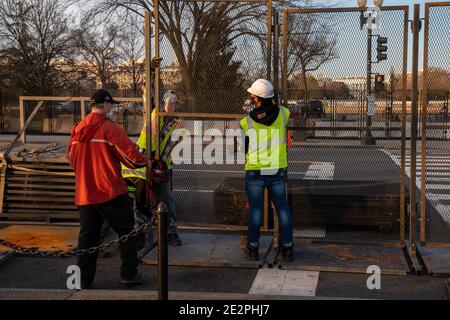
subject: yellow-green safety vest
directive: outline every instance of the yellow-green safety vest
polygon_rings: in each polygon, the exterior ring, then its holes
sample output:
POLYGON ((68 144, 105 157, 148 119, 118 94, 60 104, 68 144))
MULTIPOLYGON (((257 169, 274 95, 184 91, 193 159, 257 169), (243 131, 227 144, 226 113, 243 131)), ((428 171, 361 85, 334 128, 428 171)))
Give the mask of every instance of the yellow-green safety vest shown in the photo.
POLYGON ((277 119, 270 127, 259 123, 253 120, 250 115, 241 120, 241 127, 250 140, 249 150, 246 156, 246 162, 245 171, 259 170, 267 170, 284 169, 288 167, 287 154, 287 126, 290 116, 290 111, 284 107, 280 107, 280 111, 277 119))
MULTIPOLYGON (((138 178, 146 180, 146 168, 132 169, 127 168, 123 163, 122 165, 122 175, 124 179, 129 178, 138 178)), ((160 157, 164 156, 165 150, 167 145, 171 138, 173 132, 180 123, 176 122, 170 128, 164 138, 160 145, 160 157)), ((140 150, 146 150, 147 138, 146 129, 145 125, 136 143, 140 150)), ((152 153, 156 150, 156 143, 155 139, 156 135, 152 133, 151 142, 152 153)), ((165 156, 167 165, 170 170, 172 166, 172 160, 170 154, 165 156)), ((164 128, 164 117, 160 117, 160 134, 164 128)), ((152 113, 152 118, 156 117, 156 109, 152 113)))

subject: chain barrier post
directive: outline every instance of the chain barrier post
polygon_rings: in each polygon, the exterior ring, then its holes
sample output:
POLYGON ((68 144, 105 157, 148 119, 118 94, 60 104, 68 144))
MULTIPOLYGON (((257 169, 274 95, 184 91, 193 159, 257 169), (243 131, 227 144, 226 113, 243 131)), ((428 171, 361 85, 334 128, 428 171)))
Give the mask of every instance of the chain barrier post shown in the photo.
POLYGON ((160 202, 157 209, 158 225, 158 296, 159 300, 168 300, 168 235, 168 208, 164 202, 160 202))

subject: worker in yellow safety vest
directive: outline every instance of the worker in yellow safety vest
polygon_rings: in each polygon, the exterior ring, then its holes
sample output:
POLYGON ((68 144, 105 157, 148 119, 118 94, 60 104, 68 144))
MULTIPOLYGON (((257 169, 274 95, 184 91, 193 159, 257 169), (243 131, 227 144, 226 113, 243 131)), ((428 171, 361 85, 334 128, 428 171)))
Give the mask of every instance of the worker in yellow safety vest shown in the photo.
POLYGON ((259 260, 259 253, 260 227, 262 227, 264 206, 264 189, 268 189, 270 198, 277 210, 279 217, 281 247, 283 259, 289 261, 293 261, 293 225, 291 212, 288 203, 286 189, 288 160, 287 159, 287 124, 291 113, 287 108, 278 106, 274 99, 274 87, 268 80, 260 79, 255 82, 248 91, 251 95, 251 100, 255 108, 240 123, 245 136, 246 154, 246 189, 249 206, 248 227, 248 240, 245 250, 250 260, 259 260))
MULTIPOLYGON (((138 226, 146 222, 148 217, 152 215, 152 208, 148 208, 146 204, 146 169, 130 169, 122 164, 122 173, 123 177, 127 183, 130 193, 134 195, 136 207, 135 214, 135 219, 138 226)), ((159 125, 160 153, 159 155, 161 160, 165 161, 171 172, 172 164, 171 152, 180 141, 172 141, 171 136, 175 129, 180 126, 180 121, 176 119, 161 116, 159 125)), ((176 226, 174 224, 176 217, 176 208, 175 203, 171 195, 171 182, 155 185, 155 190, 158 198, 166 203, 169 211, 170 223, 168 231, 168 236, 169 244, 176 246, 181 246, 182 242, 178 235, 176 226)), ((175 91, 170 91, 165 94, 163 99, 164 105, 164 110, 167 114, 175 112, 178 101, 175 91)), ((152 158, 154 158, 156 150, 156 109, 153 109, 151 117, 152 121, 152 134, 151 138, 152 158)), ((141 153, 146 154, 146 140, 147 142, 146 123, 136 143, 141 153)), ((144 240, 140 237, 138 245, 142 247, 144 240)))

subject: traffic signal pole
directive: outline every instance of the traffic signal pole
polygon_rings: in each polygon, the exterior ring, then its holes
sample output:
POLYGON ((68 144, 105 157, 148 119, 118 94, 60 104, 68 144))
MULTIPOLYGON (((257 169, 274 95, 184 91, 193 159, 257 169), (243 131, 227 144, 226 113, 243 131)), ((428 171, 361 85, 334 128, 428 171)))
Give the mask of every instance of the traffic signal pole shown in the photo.
POLYGON ((375 145, 376 142, 372 134, 370 129, 372 125, 372 116, 370 111, 369 113, 372 93, 372 36, 373 38, 372 29, 369 27, 367 28, 368 32, 367 57, 367 94, 366 98, 367 108, 367 112, 366 131, 362 140, 362 145, 375 145))

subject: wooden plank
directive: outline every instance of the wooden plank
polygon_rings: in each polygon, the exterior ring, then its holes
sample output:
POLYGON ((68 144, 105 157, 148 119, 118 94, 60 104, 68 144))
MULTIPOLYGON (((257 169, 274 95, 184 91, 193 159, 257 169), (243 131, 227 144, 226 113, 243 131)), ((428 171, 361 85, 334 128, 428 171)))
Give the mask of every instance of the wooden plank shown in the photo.
POLYGON ((75 190, 75 185, 40 185, 36 184, 34 185, 19 183, 7 183, 7 187, 10 188, 27 188, 35 190, 39 189, 43 189, 49 191, 47 192, 52 192, 51 190, 55 189, 56 190, 75 190))
MULTIPOLYGON (((52 101, 61 102, 72 101, 76 102, 83 101, 88 102, 90 101, 90 97, 71 97, 63 96, 59 97, 55 96, 23 96, 19 97, 25 101, 52 101)), ((114 101, 115 100, 119 102, 136 102, 138 103, 143 101, 143 99, 141 98, 124 98, 114 97, 114 101)))
POLYGON ((69 202, 73 203, 74 199, 73 197, 65 198, 67 197, 54 197, 48 198, 50 197, 44 197, 43 193, 42 196, 34 196, 36 197, 30 196, 24 196, 20 197, 14 196, 6 196, 6 201, 8 201, 8 203, 13 203, 14 201, 29 202, 69 202))
MULTIPOLYGON (((5 216, 11 216, 9 217, 16 216, 29 215, 34 217, 35 216, 39 216, 41 215, 46 218, 50 216, 54 217, 53 212, 46 210, 32 210, 28 211, 25 209, 8 209, 8 212, 5 212, 5 216)), ((58 210, 57 212, 58 216, 71 216, 75 214, 77 215, 78 214, 78 210, 67 211, 65 210, 58 210)))
POLYGON ((25 204, 5 203, 5 208, 9 209, 10 208, 27 208, 32 209, 36 208, 37 209, 43 209, 54 210, 67 209, 78 210, 77 206, 71 205, 39 205, 25 204))
MULTIPOLYGON (((6 189, 6 194, 18 194, 37 195, 44 195, 42 194, 48 195, 49 193, 48 189, 42 190, 43 191, 24 190, 14 190, 8 189, 7 191, 6 189)), ((52 191, 51 194, 53 196, 74 196, 75 194, 75 192, 60 192, 52 191)))
MULTIPOLYGON (((49 164, 39 164, 19 163, 15 163, 16 165, 27 168, 36 169, 55 169, 59 170, 72 171, 73 173, 73 169, 71 166, 64 164, 53 164, 55 165, 49 164)), ((21 171, 16 170, 16 171, 21 172, 21 171)))
POLYGON ((66 177, 68 178, 60 177, 56 178, 50 177, 29 177, 25 178, 21 177, 9 177, 8 175, 7 179, 7 183, 9 181, 22 181, 26 180, 26 182, 40 182, 57 183, 55 182, 62 183, 74 183, 75 179, 72 177, 66 177))
MULTIPOLYGON (((47 179, 50 179, 58 177, 60 178, 64 178, 66 177, 74 180, 74 176, 73 172, 65 172, 59 171, 61 172, 54 172, 57 174, 52 174, 51 170, 47 173, 38 172, 26 171, 22 171, 18 170, 20 171, 10 171, 8 175, 9 177, 16 176, 22 177, 22 179, 26 179, 27 178, 22 176, 34 176, 32 177, 40 176, 47 179)), ((34 169, 29 169, 32 170, 36 170, 34 169)))

